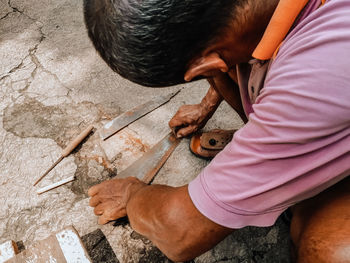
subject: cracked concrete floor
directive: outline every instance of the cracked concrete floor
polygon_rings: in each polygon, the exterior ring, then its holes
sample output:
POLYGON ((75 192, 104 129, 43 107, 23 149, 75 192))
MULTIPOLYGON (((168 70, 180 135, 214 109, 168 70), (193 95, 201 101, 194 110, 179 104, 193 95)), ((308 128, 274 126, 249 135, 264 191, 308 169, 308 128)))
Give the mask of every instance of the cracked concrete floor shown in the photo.
MULTIPOLYGON (((145 88, 131 83, 112 72, 97 55, 88 39, 83 22, 81 0, 0 0, 0 194, 0 243, 9 239, 23 242, 25 246, 36 240, 43 239, 51 232, 59 230, 68 225, 74 225, 81 235, 90 234, 100 229, 111 246, 116 256, 109 260, 101 258, 98 262, 169 262, 147 239, 135 233, 128 225, 115 227, 111 225, 99 226, 86 198, 86 191, 92 185, 114 176, 133 162, 169 132, 167 123, 180 105, 199 102, 208 87, 204 81, 189 84, 170 102, 134 123, 107 141, 102 143, 97 133, 91 135, 80 148, 58 165, 38 186, 44 186, 71 175, 77 176, 74 182, 39 196, 32 184, 59 156, 67 141, 89 124, 94 124, 97 129, 113 117, 158 95, 163 95, 180 87, 158 89, 145 88)), ((288 227, 279 219, 275 226, 268 228, 246 228, 234 233, 212 250, 197 258, 193 262, 289 262, 288 227)), ((188 150, 188 140, 184 139, 157 176, 154 182, 172 185, 181 185, 192 180, 207 163, 195 157, 188 150)), ((239 128, 242 124, 239 117, 224 103, 205 128, 239 128)))

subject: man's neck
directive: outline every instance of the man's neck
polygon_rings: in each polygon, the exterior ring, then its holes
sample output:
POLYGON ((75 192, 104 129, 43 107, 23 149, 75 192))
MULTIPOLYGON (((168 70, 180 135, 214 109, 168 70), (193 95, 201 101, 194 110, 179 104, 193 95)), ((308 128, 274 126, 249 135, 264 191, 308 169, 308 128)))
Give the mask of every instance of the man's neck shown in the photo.
POLYGON ((248 0, 245 4, 237 8, 235 21, 233 21, 231 27, 226 35, 227 45, 231 46, 230 54, 232 55, 230 63, 231 65, 249 61, 254 50, 260 41, 274 13, 279 2, 279 0, 271 0, 267 1, 255 0, 248 0))

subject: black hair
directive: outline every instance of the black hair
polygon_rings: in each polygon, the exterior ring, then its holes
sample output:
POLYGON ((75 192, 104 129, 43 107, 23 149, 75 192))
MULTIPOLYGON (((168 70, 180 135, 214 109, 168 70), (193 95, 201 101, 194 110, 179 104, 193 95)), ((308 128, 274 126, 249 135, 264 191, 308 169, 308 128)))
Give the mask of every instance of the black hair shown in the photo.
POLYGON ((167 86, 183 83, 187 65, 192 58, 197 55, 226 28, 233 16, 235 8, 239 0, 84 0, 84 9, 85 21, 89 36, 100 55, 112 69, 124 77, 138 84, 154 87, 167 86))

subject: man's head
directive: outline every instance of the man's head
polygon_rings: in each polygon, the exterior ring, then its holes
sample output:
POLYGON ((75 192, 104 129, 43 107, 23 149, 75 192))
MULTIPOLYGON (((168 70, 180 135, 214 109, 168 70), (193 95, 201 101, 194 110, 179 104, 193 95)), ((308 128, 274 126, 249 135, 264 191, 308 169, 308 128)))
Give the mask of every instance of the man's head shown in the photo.
POLYGON ((204 50, 222 34, 227 29, 235 14, 236 7, 246 0, 122 0, 84 0, 85 20, 89 36, 102 57, 112 69, 127 79, 145 86, 167 86, 182 83, 190 61, 204 50))

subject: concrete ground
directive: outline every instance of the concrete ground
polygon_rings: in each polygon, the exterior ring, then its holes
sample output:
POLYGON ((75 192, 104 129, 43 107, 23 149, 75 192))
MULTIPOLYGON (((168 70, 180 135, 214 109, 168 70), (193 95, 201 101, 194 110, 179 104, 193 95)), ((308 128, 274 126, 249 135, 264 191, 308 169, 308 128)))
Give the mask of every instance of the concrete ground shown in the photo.
MULTIPOLYGON (((9 239, 23 242, 24 246, 46 237, 51 232, 59 230, 68 225, 74 225, 82 236, 95 262, 169 262, 149 241, 136 233, 127 224, 115 227, 111 225, 99 226, 88 204, 86 192, 90 186, 112 177, 127 167, 169 132, 167 123, 180 105, 191 103, 198 103, 208 87, 205 81, 179 86, 184 87, 178 95, 168 103, 125 129, 105 142, 101 141, 97 132, 90 136, 81 147, 55 168, 37 187, 41 187, 72 175, 77 179, 72 183, 38 196, 32 184, 59 156, 62 149, 70 139, 88 124, 94 124, 97 130, 106 122, 121 113, 158 95, 166 94, 180 87, 157 89, 145 88, 134 84, 120 77, 109 69, 96 53, 87 36, 83 21, 82 0, 0 0, 0 208, 0 243, 9 239)), ((197 258, 192 262, 289 262, 289 246, 288 227, 280 218, 272 228, 245 228, 234 233, 212 250, 197 258)), ((188 149, 188 139, 184 139, 157 176, 154 182, 176 186, 187 183, 197 175, 207 162, 193 156, 188 149)), ((242 123, 239 117, 224 103, 205 128, 240 128, 242 123)))

